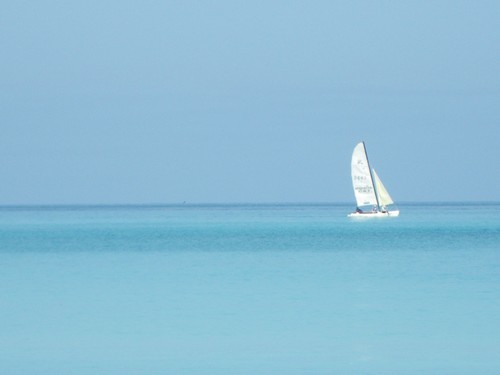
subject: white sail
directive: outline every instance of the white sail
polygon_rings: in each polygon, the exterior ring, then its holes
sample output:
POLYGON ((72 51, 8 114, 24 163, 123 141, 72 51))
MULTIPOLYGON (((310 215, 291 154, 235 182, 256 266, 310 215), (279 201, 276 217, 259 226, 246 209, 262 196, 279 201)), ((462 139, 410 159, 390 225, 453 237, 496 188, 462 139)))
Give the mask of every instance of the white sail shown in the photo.
POLYGON ((372 169, 373 171, 373 175, 375 183, 377 196, 378 196, 379 203, 382 207, 383 206, 389 205, 394 203, 392 199, 376 173, 374 169, 372 169))
POLYGON ((366 154, 366 150, 363 141, 362 143, 357 144, 353 151, 351 163, 351 172, 354 192, 357 203, 358 206, 377 205, 377 200, 374 187, 366 154))

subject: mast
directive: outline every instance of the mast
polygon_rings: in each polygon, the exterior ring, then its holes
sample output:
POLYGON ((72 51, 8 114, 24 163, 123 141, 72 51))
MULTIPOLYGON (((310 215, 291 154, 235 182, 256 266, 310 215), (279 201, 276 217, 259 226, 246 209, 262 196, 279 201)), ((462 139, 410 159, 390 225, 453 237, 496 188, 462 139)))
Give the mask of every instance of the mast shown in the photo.
POLYGON ((377 205, 377 210, 380 211, 380 206, 378 194, 375 182, 373 178, 372 168, 371 168, 368 156, 366 149, 365 143, 363 140, 363 145, 367 161, 368 167, 370 173, 370 177, 372 182, 372 184, 375 194, 377 205))

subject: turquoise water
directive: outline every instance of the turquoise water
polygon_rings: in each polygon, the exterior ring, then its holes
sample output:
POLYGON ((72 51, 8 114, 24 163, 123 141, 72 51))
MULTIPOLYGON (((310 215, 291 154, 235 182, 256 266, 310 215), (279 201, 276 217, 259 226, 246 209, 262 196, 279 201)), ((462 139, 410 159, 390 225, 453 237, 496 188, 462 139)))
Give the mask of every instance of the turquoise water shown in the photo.
POLYGON ((401 217, 361 220, 346 218, 353 206, 341 205, 210 205, 91 207, 0 207, 0 374, 300 374, 498 374, 500 370, 500 204, 401 204, 401 217))

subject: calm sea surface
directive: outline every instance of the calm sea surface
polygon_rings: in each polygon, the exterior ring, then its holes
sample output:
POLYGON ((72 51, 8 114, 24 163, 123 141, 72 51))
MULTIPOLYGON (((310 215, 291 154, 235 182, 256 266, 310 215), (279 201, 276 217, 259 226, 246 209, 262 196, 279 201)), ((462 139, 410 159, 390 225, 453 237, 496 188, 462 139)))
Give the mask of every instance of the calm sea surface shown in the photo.
POLYGON ((305 374, 500 374, 500 204, 400 204, 401 217, 358 220, 345 217, 353 206, 335 205, 213 205, 86 207, 0 207, 0 374, 197 374, 305 374))

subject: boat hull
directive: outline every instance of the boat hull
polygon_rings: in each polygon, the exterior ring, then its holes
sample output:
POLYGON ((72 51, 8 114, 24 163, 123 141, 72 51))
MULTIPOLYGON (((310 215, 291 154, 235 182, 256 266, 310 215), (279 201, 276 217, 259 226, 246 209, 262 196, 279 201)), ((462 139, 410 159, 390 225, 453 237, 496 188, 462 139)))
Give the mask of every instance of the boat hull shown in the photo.
POLYGON ((348 217, 358 218, 362 218, 383 217, 394 217, 399 216, 399 210, 391 210, 393 211, 381 212, 364 212, 358 213, 360 212, 355 212, 348 214, 348 217))

